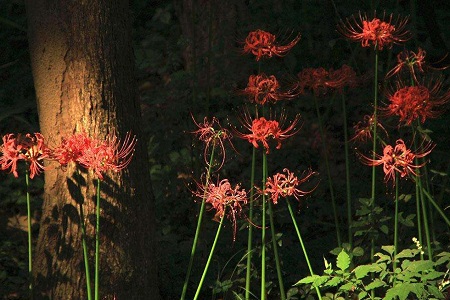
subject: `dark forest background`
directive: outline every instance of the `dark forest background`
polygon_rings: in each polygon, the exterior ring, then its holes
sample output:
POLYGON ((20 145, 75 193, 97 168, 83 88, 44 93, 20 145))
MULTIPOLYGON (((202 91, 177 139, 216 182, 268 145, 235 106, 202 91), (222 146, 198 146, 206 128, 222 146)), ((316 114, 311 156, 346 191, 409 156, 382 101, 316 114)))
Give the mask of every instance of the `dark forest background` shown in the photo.
MULTIPOLYGON (((146 133, 157 220, 159 275, 161 296, 165 299, 176 299, 180 296, 194 234, 199 204, 192 196, 193 183, 204 172, 203 147, 190 132, 196 130, 191 115, 199 122, 206 116, 215 116, 226 126, 239 126, 237 119, 247 101, 238 91, 246 87, 248 76, 262 68, 266 74, 275 74, 285 84, 293 82, 297 73, 307 67, 339 68, 344 64, 350 64, 367 82, 357 89, 348 92, 348 124, 350 128, 371 111, 373 63, 373 50, 346 41, 335 31, 338 21, 355 13, 374 11, 410 15, 410 26, 413 36, 406 47, 414 51, 419 46, 427 51, 427 62, 439 61, 436 67, 450 65, 450 56, 440 61, 448 52, 450 45, 450 3, 445 0, 423 1, 399 1, 257 0, 212 1, 193 0, 155 1, 135 0, 130 5, 133 17, 135 59, 143 119, 142 126, 146 133), (259 65, 252 56, 242 54, 242 46, 248 31, 262 29, 276 34, 280 41, 287 41, 299 32, 303 37, 286 57, 266 60, 259 65)), ((326 181, 319 130, 312 98, 305 96, 286 103, 285 107, 290 117, 300 112, 303 125, 299 133, 269 157, 270 173, 288 167, 302 170, 309 167, 319 172, 319 187, 297 206, 298 217, 314 270, 323 271, 323 260, 336 245, 335 231, 326 181)), ((23 0, 0 0, 0 134, 39 131, 38 120, 27 42, 27 23, 23 0)), ((8 174, 0 173, 0 295, 5 299, 20 299, 26 290, 27 270, 26 206, 23 182, 8 174)), ((234 243, 232 226, 227 222, 205 285, 209 295, 216 293, 216 299, 231 297, 230 292, 243 285, 245 267, 240 260, 245 253, 247 239, 244 230, 238 232, 234 243)), ((331 158, 331 173, 339 206, 338 213, 345 221, 345 175, 341 98, 326 97, 321 100, 321 109, 326 126, 328 152, 331 158)), ((449 205, 450 185, 448 177, 450 168, 450 111, 440 118, 427 123, 428 133, 436 144, 429 166, 433 188, 437 198, 444 207, 449 205)), ((277 228, 286 286, 290 286, 308 273, 286 209, 277 207, 277 228)), ((235 139, 235 150, 229 149, 221 177, 248 184, 250 174, 251 150, 249 143, 235 139)), ((212 220, 214 212, 210 212, 205 222, 193 271, 193 281, 198 282, 218 224, 212 220)), ((353 198, 356 207, 357 199, 369 196, 370 168, 362 165, 353 152, 351 161, 353 198)), ((33 234, 37 236, 43 185, 43 176, 32 181, 33 212, 34 216, 33 234)), ((380 54, 380 72, 384 75, 395 63, 395 55, 405 47, 396 46, 380 54)), ((450 247, 448 231, 436 221, 438 240, 442 249, 450 247)), ((414 226, 403 226, 401 236, 412 237, 415 231, 414 226)), ((392 195, 392 188, 380 184, 380 193, 392 195)), ((276 270, 269 269, 269 280, 276 284, 276 270)), ((393 203, 381 204, 385 212, 392 212, 393 203)), ((405 184, 405 194, 412 193, 414 186, 405 184)), ((388 124, 388 130, 397 131, 396 123, 388 124)), ((412 206, 405 208, 404 216, 414 211, 412 206)), ((390 239, 380 237, 379 246, 390 239)), ((402 245, 409 246, 412 241, 404 239, 402 245)), ((237 224, 245 229, 246 223, 242 221, 237 224)), ((364 244, 364 236, 358 242, 364 244)))

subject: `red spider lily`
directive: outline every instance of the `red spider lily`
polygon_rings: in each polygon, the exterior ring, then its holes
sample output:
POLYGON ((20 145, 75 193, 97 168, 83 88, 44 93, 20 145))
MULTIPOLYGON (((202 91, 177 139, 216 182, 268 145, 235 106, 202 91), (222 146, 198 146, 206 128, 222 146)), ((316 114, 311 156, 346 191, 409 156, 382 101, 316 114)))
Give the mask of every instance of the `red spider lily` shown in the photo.
POLYGON ((250 75, 247 86, 242 92, 245 95, 247 95, 250 101, 262 105, 270 101, 274 102, 294 97, 295 96, 287 92, 281 92, 279 83, 274 75, 268 76, 263 73, 257 75, 250 75))
POLYGON ((270 58, 275 55, 276 56, 281 57, 285 55, 297 44, 300 39, 301 35, 299 34, 289 43, 283 46, 276 43, 276 36, 268 32, 261 30, 257 30, 249 33, 245 41, 244 49, 244 53, 251 53, 256 56, 256 60, 259 61, 262 57, 266 57, 270 58))
MULTIPOLYGON (((375 123, 374 120, 373 116, 365 115, 363 119, 363 121, 359 121, 356 125, 353 126, 355 133, 355 135, 349 140, 352 141, 357 140, 363 142, 365 142, 372 139, 373 128, 375 123)), ((388 136, 388 134, 383 125, 377 119, 377 127, 383 131, 386 136, 388 136)))
POLYGON ((403 83, 399 82, 397 84, 397 90, 393 92, 388 91, 387 94, 390 104, 386 107, 381 109, 386 115, 391 116, 395 115, 400 117, 400 122, 405 122, 406 125, 411 125, 412 122, 418 118, 423 124, 427 118, 437 118, 441 113, 441 107, 450 100, 450 90, 442 94, 440 92, 442 85, 442 81, 438 80, 431 86, 431 82, 425 83, 431 87, 428 87, 424 84, 415 86, 403 86, 403 83))
POLYGON ((383 170, 385 174, 385 182, 391 180, 395 184, 395 172, 398 172, 402 178, 410 174, 417 176, 415 170, 425 165, 425 163, 417 165, 414 165, 415 158, 421 158, 431 153, 435 145, 429 143, 424 146, 421 152, 415 153, 408 149, 402 139, 398 139, 395 146, 388 145, 384 147, 383 156, 376 154, 376 159, 372 159, 365 156, 361 155, 362 162, 367 165, 374 166, 383 165, 383 170))
POLYGON ((283 197, 294 196, 299 202, 299 197, 302 197, 310 193, 315 189, 308 191, 303 191, 298 188, 299 185, 309 180, 311 176, 317 174, 311 170, 308 170, 306 176, 300 179, 291 172, 286 168, 282 170, 285 173, 278 173, 271 177, 267 178, 266 185, 263 194, 270 195, 273 203, 277 204, 279 197, 283 197))
POLYGON ((286 121, 284 113, 281 117, 280 121, 272 120, 267 120, 266 118, 262 117, 251 120, 248 114, 246 112, 244 119, 242 123, 245 128, 252 133, 245 134, 238 132, 238 136, 241 138, 246 139, 256 148, 259 148, 259 141, 266 150, 266 154, 269 154, 270 148, 268 143, 269 139, 274 139, 277 143, 276 149, 281 149, 281 141, 297 133, 299 129, 295 129, 295 127, 299 121, 299 116, 298 114, 288 127, 284 129, 281 129, 286 121))
POLYGON ((193 117, 192 118, 198 129, 192 133, 197 135, 199 140, 205 143, 204 156, 204 160, 208 166, 209 162, 207 158, 211 145, 214 147, 218 146, 221 152, 222 159, 220 165, 218 169, 222 167, 225 161, 225 152, 224 141, 228 140, 231 145, 233 146, 231 142, 232 137, 228 130, 222 128, 218 120, 214 116, 209 123, 207 117, 205 117, 203 123, 197 123, 193 117), (217 129, 213 127, 217 126, 217 129))
MULTIPOLYGON (((412 77, 415 83, 419 83, 419 81, 416 74, 417 72, 424 73, 424 68, 432 69, 436 69, 440 70, 445 69, 448 67, 438 68, 434 68, 427 64, 426 64, 425 60, 426 52, 419 47, 417 53, 413 52, 414 51, 405 50, 401 52, 397 55, 397 65, 386 74, 386 78, 389 78, 395 75, 400 73, 402 70, 407 69, 412 77)), ((439 62, 446 58, 444 57, 439 62)))
POLYGON ((35 175, 38 175, 44 171, 43 160, 49 158, 50 149, 46 146, 43 135, 39 133, 27 134, 24 137, 19 135, 16 139, 13 134, 8 134, 3 137, 3 144, 1 148, 2 154, 0 161, 1 169, 4 170, 10 169, 10 172, 16 177, 18 177, 17 166, 17 161, 22 160, 29 163, 30 179, 33 179, 35 175))
POLYGON ((78 157, 77 162, 84 167, 93 170, 100 180, 103 180, 103 173, 109 170, 117 172, 127 167, 132 159, 136 142, 136 137, 133 136, 128 132, 122 144, 115 135, 110 135, 105 142, 96 140, 91 144, 82 150, 82 155, 78 157))
POLYGON ((77 133, 67 138, 62 138, 62 142, 58 147, 54 149, 53 154, 53 158, 57 160, 62 166, 66 166, 70 162, 77 162, 79 158, 83 155, 83 151, 90 148, 95 146, 96 141, 88 137, 86 133, 82 132, 83 133, 77 133))
POLYGON ((362 15, 359 12, 359 20, 353 15, 345 20, 346 21, 341 20, 338 26, 338 31, 347 38, 354 41, 361 41, 362 47, 368 47, 373 45, 376 50, 382 50, 386 45, 389 49, 394 44, 399 44, 407 41, 410 37, 409 31, 405 28, 408 21, 408 17, 403 17, 397 16, 394 21, 393 13, 392 15, 391 13, 386 21, 386 15, 384 12, 382 18, 380 19, 374 16, 370 21, 367 14, 362 15))
POLYGON ((227 178, 215 184, 211 183, 206 186, 200 185, 198 183, 198 191, 193 193, 196 196, 206 200, 204 201, 212 205, 212 209, 216 209, 215 220, 219 220, 224 217, 226 210, 229 217, 233 224, 234 232, 233 239, 234 241, 237 229, 236 222, 236 214, 240 214, 242 210, 242 205, 246 205, 248 201, 246 191, 237 184, 233 189, 227 178))
POLYGON ((303 70, 297 75, 298 81, 296 88, 299 89, 299 93, 304 93, 305 90, 308 89, 313 91, 315 95, 323 95, 327 93, 330 89, 341 91, 345 86, 354 87, 357 85, 357 79, 356 72, 350 67, 344 64, 341 68, 336 70, 332 69, 328 70, 328 71, 323 68, 307 68, 303 70))

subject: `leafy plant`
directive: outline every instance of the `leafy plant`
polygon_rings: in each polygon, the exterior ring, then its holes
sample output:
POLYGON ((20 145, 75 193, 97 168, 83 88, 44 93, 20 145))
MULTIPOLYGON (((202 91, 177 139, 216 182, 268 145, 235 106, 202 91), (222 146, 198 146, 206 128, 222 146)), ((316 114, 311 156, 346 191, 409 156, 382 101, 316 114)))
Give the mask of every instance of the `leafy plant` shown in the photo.
POLYGON ((442 252, 436 256, 436 261, 420 259, 421 249, 404 249, 394 257, 394 245, 381 246, 382 251, 375 254, 376 261, 369 264, 363 264, 353 267, 354 249, 352 253, 343 247, 337 256, 335 266, 324 258, 325 268, 323 275, 307 276, 296 283, 297 286, 307 286, 318 287, 324 290, 332 290, 326 294, 322 299, 363 299, 404 300, 410 297, 417 299, 444 299, 444 291, 449 283, 444 283, 444 273, 441 269, 450 267, 450 252, 442 252), (393 271, 394 261, 396 261, 397 268, 393 271))

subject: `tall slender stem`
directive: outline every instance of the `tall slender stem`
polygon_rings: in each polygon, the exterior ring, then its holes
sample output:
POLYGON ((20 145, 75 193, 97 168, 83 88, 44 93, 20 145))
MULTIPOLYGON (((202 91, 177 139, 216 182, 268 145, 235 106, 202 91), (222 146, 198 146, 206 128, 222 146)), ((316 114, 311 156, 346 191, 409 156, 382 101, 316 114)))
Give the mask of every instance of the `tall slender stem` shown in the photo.
POLYGON ((96 201, 97 199, 96 206, 96 225, 95 246, 95 285, 94 290, 95 288, 95 294, 94 296, 95 300, 99 300, 99 266, 100 262, 99 258, 100 238, 100 186, 101 180, 97 178, 97 194, 96 201))
POLYGON ((27 218, 28 240, 28 269, 29 285, 29 289, 30 299, 33 299, 33 290, 32 259, 32 242, 31 221, 31 205, 30 201, 29 184, 29 173, 27 169, 25 176, 26 186, 26 191, 27 213, 27 218))
POLYGON ((424 189, 423 192, 424 194, 435 208, 449 227, 450 227, 450 220, 448 218, 437 204, 434 200, 432 196, 424 189))
POLYGON ((86 282, 87 294, 88 300, 92 300, 91 283, 90 274, 89 263, 87 246, 86 239, 86 232, 84 218, 83 208, 82 204, 79 205, 80 211, 80 220, 82 237, 82 241, 83 255, 85 268, 86 282))
POLYGON ((269 199, 268 201, 270 226, 272 239, 272 243, 274 254, 276 266, 277 275, 279 284, 279 288, 280 292, 281 300, 285 300, 287 298, 286 297, 283 280, 282 276, 281 267, 280 261, 278 253, 278 247, 276 239, 275 228, 274 224, 273 211, 273 206, 271 200, 269 199))
MULTIPOLYGON (((251 267, 252 250, 253 232, 253 228, 252 224, 249 224, 248 232, 247 253, 246 277, 245 299, 248 300, 250 299, 251 267)), ((249 221, 253 223, 253 211, 254 189, 255 174, 256 154, 256 148, 252 147, 253 151, 252 152, 252 163, 251 170, 250 187, 251 185, 250 191, 249 216, 249 221)))
MULTIPOLYGON (((314 275, 308 256, 301 234, 296 221, 295 218, 292 208, 288 199, 286 197, 286 200, 290 214, 292 220, 302 249, 311 277, 312 276, 314 275)), ((314 286, 319 299, 320 300, 322 299, 320 289, 316 286, 314 286)))
MULTIPOLYGON (((191 250, 191 253, 187 271, 180 300, 184 300, 186 295, 187 289, 192 268, 195 254, 197 246, 199 234, 201 230, 202 219, 204 214, 205 206, 205 197, 204 195, 201 205, 197 221, 197 225, 193 243, 191 250)), ((207 171, 206 178, 205 186, 208 186, 210 178, 211 171, 215 152, 215 147, 212 147, 210 159, 207 171)), ((206 195, 206 188, 205 193, 206 195)))
POLYGON ((398 247, 398 212, 399 192, 399 185, 398 187, 399 181, 399 177, 398 172, 396 172, 395 177, 395 203, 394 224, 394 252, 393 261, 394 283, 394 285, 396 280, 396 276, 397 256, 396 258, 398 247))
POLYGON ((194 300, 198 299, 202 286, 212 258, 221 230, 226 211, 224 211, 223 215, 220 220, 220 221, 216 234, 211 250, 209 255, 201 278, 194 297, 194 300))
POLYGON ((337 211, 333 185, 331 175, 328 156, 325 139, 325 135, 323 127, 322 120, 318 104, 317 98, 314 96, 314 100, 319 126, 324 154, 328 181, 333 211, 336 231, 337 241, 339 248, 341 245, 341 241, 340 228, 337 211))
POLYGON ((344 130, 344 139, 346 174, 346 185, 347 207, 347 211, 348 233, 348 241, 351 249, 353 243, 352 238, 353 240, 352 225, 352 211, 351 194, 350 175, 349 158, 348 135, 347 119, 346 106, 345 96, 343 94, 342 97, 343 120, 344 130))
MULTIPOLYGON (((266 196, 263 192, 262 199, 262 228, 261 232, 262 238, 261 236, 262 241, 261 257, 261 300, 266 300, 266 196)), ((263 152, 263 171, 262 186, 264 187, 266 182, 267 174, 267 156, 264 150, 263 152)))
MULTIPOLYGON (((374 69, 375 67, 374 82, 374 101, 373 106, 374 106, 372 135, 373 133, 373 145, 372 152, 373 150, 372 159, 374 160, 376 159, 377 131, 378 122, 377 118, 378 98, 378 52, 377 45, 375 45, 375 64, 374 69)), ((372 174, 371 197, 371 203, 373 209, 375 206, 376 184, 376 167, 374 164, 372 167, 372 174)), ((375 240, 373 235, 371 238, 371 258, 374 262, 375 246, 375 240)), ((372 222, 372 215, 370 215, 370 222, 372 222)))
MULTIPOLYGON (((419 186, 417 183, 415 186, 416 210, 417 219, 418 239, 421 244, 422 244, 422 235, 421 208, 420 210, 421 204, 421 199, 420 195, 419 186)), ((423 254, 421 250, 420 255, 422 261, 423 259, 423 254)))

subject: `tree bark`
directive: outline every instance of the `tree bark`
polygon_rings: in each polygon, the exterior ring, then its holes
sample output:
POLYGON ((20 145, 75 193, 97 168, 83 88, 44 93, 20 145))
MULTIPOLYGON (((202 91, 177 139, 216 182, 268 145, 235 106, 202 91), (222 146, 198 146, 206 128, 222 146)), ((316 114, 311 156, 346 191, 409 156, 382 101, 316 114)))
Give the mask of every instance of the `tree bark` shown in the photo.
MULTIPOLYGON (((153 241, 154 233, 153 199, 149 175, 145 138, 141 137, 140 109, 135 86, 130 20, 128 1, 92 0, 67 1, 61 0, 27 0, 27 10, 30 53, 37 100, 41 132, 47 138, 49 146, 56 146, 64 136, 83 131, 96 138, 105 138, 111 131, 124 138, 126 131, 131 131, 139 137, 132 163, 126 169, 118 173, 109 173, 101 183, 100 259, 100 299, 159 299, 153 241)), ((86 288, 80 226, 80 204, 84 211, 90 253, 91 281, 94 282, 94 239, 96 178, 92 172, 78 169, 73 164, 63 169, 55 164, 49 164, 45 172, 45 194, 38 241, 34 256, 35 298, 66 299, 86 299, 86 288)))

